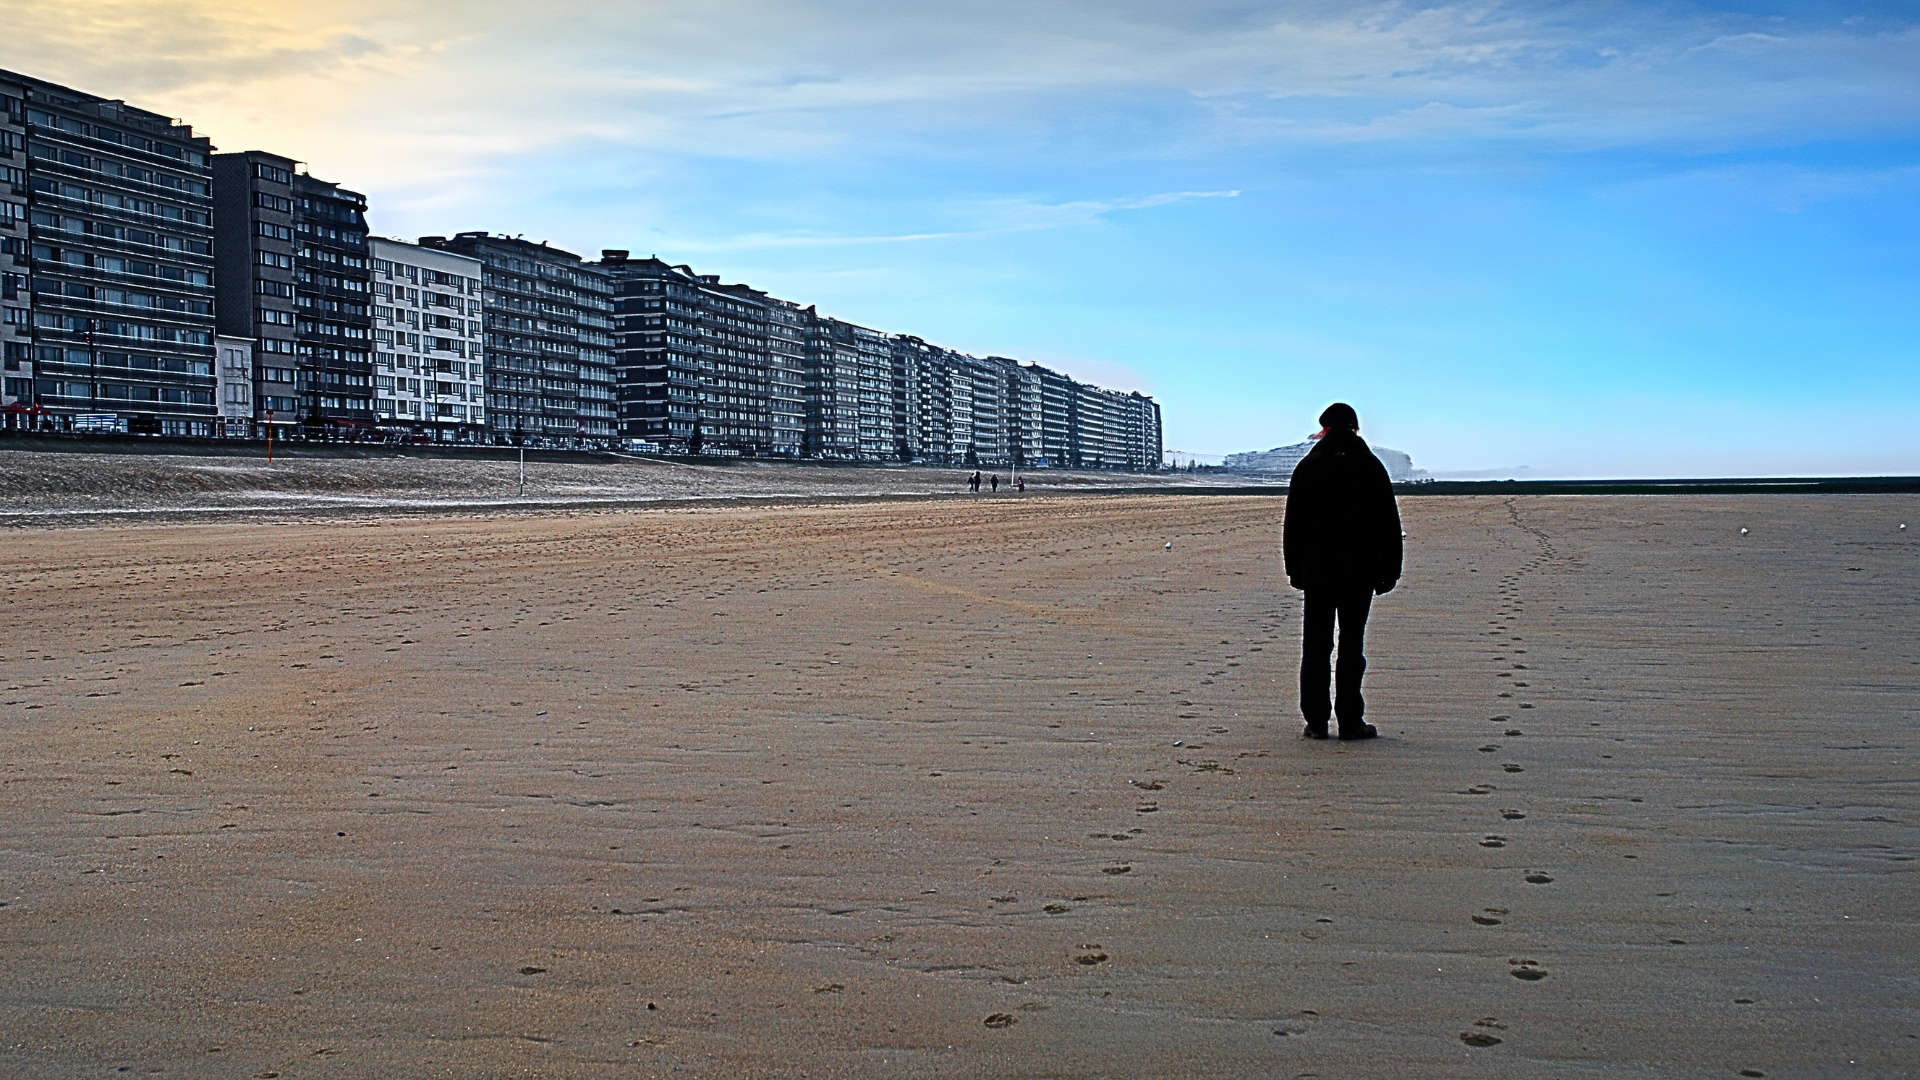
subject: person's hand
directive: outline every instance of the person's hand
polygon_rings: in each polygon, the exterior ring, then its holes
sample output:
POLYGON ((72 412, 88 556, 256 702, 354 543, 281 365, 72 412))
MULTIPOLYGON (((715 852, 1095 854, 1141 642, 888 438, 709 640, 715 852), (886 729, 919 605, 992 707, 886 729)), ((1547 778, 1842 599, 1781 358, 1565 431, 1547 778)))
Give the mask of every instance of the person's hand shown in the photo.
POLYGON ((1392 591, 1397 585, 1397 579, 1390 579, 1377 582, 1374 586, 1374 591, 1376 595, 1384 595, 1392 591))

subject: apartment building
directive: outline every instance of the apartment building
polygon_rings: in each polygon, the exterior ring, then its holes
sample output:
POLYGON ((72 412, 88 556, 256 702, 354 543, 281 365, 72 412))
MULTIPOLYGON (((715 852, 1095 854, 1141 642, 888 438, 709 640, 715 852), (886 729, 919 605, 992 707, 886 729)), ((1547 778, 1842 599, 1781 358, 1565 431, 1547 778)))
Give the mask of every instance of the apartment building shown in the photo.
POLYGON ((481 261, 471 256, 373 236, 368 246, 373 268, 374 411, 382 428, 439 442, 487 442, 484 365, 484 294, 481 261))
POLYGON ((605 249, 600 265, 614 286, 615 370, 619 432, 625 438, 650 441, 673 453, 690 453, 700 406, 701 376, 699 329, 701 292, 691 268, 671 266, 656 257, 634 261, 625 250, 605 249))
POLYGON ((722 284, 716 275, 697 275, 700 297, 697 336, 701 386, 697 401, 696 426, 702 452, 755 457, 770 453, 771 425, 767 294, 739 284, 722 284))
POLYGON ((813 457, 854 460, 899 460, 903 441, 896 425, 894 347, 890 335, 840 320, 820 317, 809 307, 805 343, 803 455, 813 457))
POLYGON ((858 460, 861 456, 859 395, 861 356, 852 336, 853 325, 819 317, 813 308, 808 308, 805 340, 803 456, 833 460, 858 460))
POLYGON ((0 270, 0 353, 5 363, 5 410, 40 427, 210 437, 216 420, 210 143, 168 117, 13 72, 0 73, 0 270))
POLYGON ((254 400, 255 388, 254 339, 215 334, 215 399, 219 416, 214 429, 215 437, 236 438, 250 438, 256 431, 254 400))
POLYGON ((472 230, 453 235, 421 237, 420 247, 468 256, 481 264, 485 402, 483 408, 485 435, 494 441, 547 446, 612 445, 616 432, 613 356, 613 284, 607 274, 571 252, 518 238, 472 230))
POLYGON ((628 251, 607 249, 599 265, 615 284, 616 368, 622 435, 658 443, 669 451, 756 457, 798 457, 804 430, 804 376, 808 311, 747 286, 722 283, 717 276, 699 274, 687 265, 669 265, 658 258, 632 259, 628 251))
POLYGON ((790 301, 767 297, 767 364, 769 451, 770 456, 793 458, 801 456, 805 438, 805 380, 807 328, 811 318, 810 310, 790 301))
POLYGON ((1010 464, 1017 468, 1031 468, 1043 455, 1042 420, 1043 416, 1041 378, 1036 365, 1022 365, 1014 361, 1006 361, 1006 374, 1008 391, 1006 432, 1010 464))
POLYGON ((305 174, 296 160, 260 150, 213 155, 220 333, 254 340, 256 424, 299 425, 308 438, 335 437, 366 432, 373 427, 371 272, 364 195, 305 174))
POLYGON ((9 429, 26 429, 35 425, 33 383, 30 272, 31 263, 27 209, 25 85, 6 73, 0 73, 0 358, 4 363, 4 375, 0 382, 0 424, 9 429))

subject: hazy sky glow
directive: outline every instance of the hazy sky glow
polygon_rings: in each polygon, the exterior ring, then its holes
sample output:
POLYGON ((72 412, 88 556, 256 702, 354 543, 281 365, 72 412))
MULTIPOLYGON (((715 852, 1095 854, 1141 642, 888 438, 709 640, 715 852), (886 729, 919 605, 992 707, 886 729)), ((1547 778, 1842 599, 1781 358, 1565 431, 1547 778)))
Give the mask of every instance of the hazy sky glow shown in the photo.
POLYGON ((1454 4, 802 0, 278 3, 9 0, 0 65, 190 119, 223 149, 270 149, 370 196, 375 231, 402 237, 475 229, 521 233, 590 256, 609 246, 686 262, 864 324, 974 352, 1025 358, 1162 401, 1168 447, 1215 454, 1297 441, 1334 397, 1357 405, 1365 434, 1438 471, 1526 467, 1545 476, 1920 473, 1920 18, 1910 4, 1737 3, 1454 4))

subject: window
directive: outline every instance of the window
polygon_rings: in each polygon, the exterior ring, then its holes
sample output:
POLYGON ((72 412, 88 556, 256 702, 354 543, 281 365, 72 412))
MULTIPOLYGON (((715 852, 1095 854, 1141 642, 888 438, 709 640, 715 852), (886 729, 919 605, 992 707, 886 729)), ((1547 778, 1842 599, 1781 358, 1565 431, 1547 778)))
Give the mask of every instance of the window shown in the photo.
POLYGON ((290 199, 262 192, 255 192, 253 203, 257 207, 290 214, 294 208, 290 199))
POLYGON ((293 238, 293 231, 290 227, 266 222, 256 222, 256 235, 290 242, 293 238))
POLYGON ((284 185, 291 185, 292 175, 289 171, 264 163, 256 162, 254 166, 254 175, 261 179, 284 185))
POLYGON ((261 265, 290 270, 293 269, 293 257, 286 254, 268 251, 256 252, 257 262, 261 265))

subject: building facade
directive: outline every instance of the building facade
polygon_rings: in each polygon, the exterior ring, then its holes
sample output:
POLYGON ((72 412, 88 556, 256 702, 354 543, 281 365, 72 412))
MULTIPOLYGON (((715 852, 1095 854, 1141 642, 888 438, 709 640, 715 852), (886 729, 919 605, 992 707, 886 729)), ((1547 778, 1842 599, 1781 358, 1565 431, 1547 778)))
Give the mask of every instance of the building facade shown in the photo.
POLYGON ((483 405, 486 436, 496 442, 557 446, 611 446, 616 435, 612 340, 613 287, 608 275, 575 255, 544 243, 475 231, 419 238, 421 247, 464 255, 481 263, 483 340, 486 395, 483 405))
POLYGON ((257 429, 254 404, 255 370, 253 360, 254 339, 216 334, 215 339, 215 400, 219 415, 214 431, 215 437, 236 438, 252 437, 257 429))
POLYGON ((373 236, 369 249, 373 264, 374 410, 381 426, 396 433, 445 442, 486 442, 482 263, 474 257, 373 236))
POLYGON ((803 456, 828 459, 883 461, 902 460, 903 435, 895 421, 902 409, 896 407, 895 348, 890 335, 841 320, 821 317, 809 307, 805 323, 803 456))
POLYGON ((299 172, 298 161, 261 151, 214 155, 215 226, 219 274, 219 332, 254 339, 256 422, 300 426, 309 437, 336 437, 373 428, 371 276, 365 196, 299 172))
POLYGON ((626 251, 609 249, 599 265, 615 281, 616 365, 622 436, 657 443, 669 452, 751 457, 800 457, 805 426, 805 363, 810 312, 744 285, 722 283, 717 276, 697 274, 689 265, 670 265, 657 258, 632 259, 626 251))
POLYGON ((8 396, 45 426, 210 437, 216 419, 210 143, 167 117, 16 73, 0 71, 4 180, 0 232, 6 246, 0 289, 0 315, 11 320, 4 335, 8 396))
POLYGON ((691 453, 701 390, 699 354, 700 289, 690 268, 674 267, 657 258, 632 260, 626 250, 605 250, 600 265, 614 283, 615 371, 619 432, 624 438, 650 441, 672 453, 691 453))
POLYGON ((15 431, 35 426, 32 351, 32 321, 30 279, 31 259, 28 232, 26 161, 26 85, 9 73, 0 72, 0 360, 4 361, 3 379, 0 383, 0 425, 15 431))
POLYGON ((801 456, 805 438, 806 408, 806 351, 810 310, 792 302, 768 296, 767 301, 767 371, 770 453, 774 457, 796 458, 801 456))

